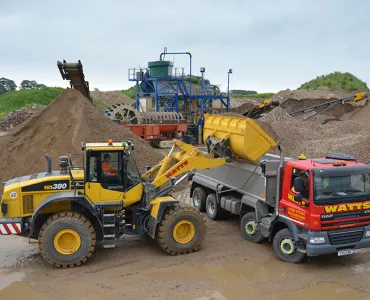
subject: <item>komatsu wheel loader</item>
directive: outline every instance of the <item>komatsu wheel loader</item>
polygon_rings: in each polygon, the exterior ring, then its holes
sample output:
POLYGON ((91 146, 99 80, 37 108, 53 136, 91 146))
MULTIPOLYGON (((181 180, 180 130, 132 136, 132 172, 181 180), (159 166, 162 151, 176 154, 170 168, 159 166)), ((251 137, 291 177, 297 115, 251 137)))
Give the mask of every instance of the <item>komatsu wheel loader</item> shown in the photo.
MULTIPOLYGON (((180 181, 186 179, 190 180, 195 171, 221 166, 232 159, 227 138, 215 141, 210 152, 205 154, 197 148, 177 140, 173 140, 173 146, 167 157, 140 176, 131 154, 135 146, 129 141, 118 142, 82 143, 83 154, 74 154, 59 157, 60 170, 52 171, 50 157, 46 155, 47 165, 46 172, 16 178, 5 182, 1 203, 0 234, 17 234, 37 240, 41 254, 53 267, 63 268, 79 266, 87 261, 92 255, 98 242, 105 247, 113 247, 122 235, 148 235, 157 241, 162 249, 172 255, 191 253, 198 250, 206 234, 205 220, 200 212, 195 208, 180 205, 179 201, 171 197, 171 193, 180 181), (77 155, 82 159, 82 165, 77 165, 77 155), (183 175, 178 181, 174 178, 183 175)), ((275 145, 266 132, 251 120, 252 127, 243 134, 246 142, 257 146, 252 149, 253 154, 257 159, 275 145)), ((238 119, 227 118, 230 123, 238 124, 238 119)), ((221 128, 227 125, 219 124, 221 128)))

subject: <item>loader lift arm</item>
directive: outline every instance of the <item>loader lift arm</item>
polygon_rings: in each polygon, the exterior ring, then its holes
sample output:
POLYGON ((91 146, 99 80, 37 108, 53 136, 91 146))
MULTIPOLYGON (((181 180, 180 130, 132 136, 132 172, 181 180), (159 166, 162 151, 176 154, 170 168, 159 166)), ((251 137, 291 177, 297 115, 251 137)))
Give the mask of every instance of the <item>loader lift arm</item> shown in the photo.
POLYGON ((78 60, 78 63, 67 63, 64 59, 63 62, 58 61, 57 64, 58 67, 62 77, 65 80, 70 80, 70 84, 71 88, 79 90, 82 94, 84 96, 91 101, 92 101, 90 94, 89 84, 88 81, 85 81, 85 77, 82 64, 80 60, 78 60))
POLYGON ((163 185, 176 176, 189 172, 210 168, 218 167, 226 163, 226 159, 222 157, 218 158, 213 158, 211 153, 207 155, 195 147, 174 138, 173 142, 173 146, 169 153, 165 158, 141 176, 145 181, 149 182, 157 188, 163 185), (175 159, 175 163, 171 168, 171 162, 175 159), (174 153, 175 149, 181 150, 174 153))

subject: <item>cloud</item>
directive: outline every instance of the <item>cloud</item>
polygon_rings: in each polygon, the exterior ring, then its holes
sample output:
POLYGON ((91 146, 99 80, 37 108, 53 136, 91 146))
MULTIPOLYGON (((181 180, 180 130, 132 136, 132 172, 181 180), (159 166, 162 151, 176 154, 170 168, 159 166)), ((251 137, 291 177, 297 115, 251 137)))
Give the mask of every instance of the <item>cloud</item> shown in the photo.
MULTIPOLYGON (((370 19, 362 16, 370 7, 370 3, 365 0, 358 0, 355 5, 349 0, 336 1, 332 0, 320 1, 286 0, 278 1, 220 0, 156 2, 147 0, 135 2, 113 0, 101 1, 79 1, 65 0, 62 5, 46 0, 24 1, 0 2, 0 25, 2 29, 2 45, 0 49, 0 76, 11 77, 18 82, 24 79, 32 79, 47 84, 65 86, 56 67, 57 60, 82 61, 86 77, 92 88, 107 89, 128 88, 132 83, 128 81, 128 69, 147 65, 148 61, 157 60, 164 47, 171 51, 190 51, 193 55, 193 72, 198 75, 200 66, 206 67, 206 76, 214 83, 221 84, 221 89, 226 89, 228 68, 233 68, 234 72, 231 77, 231 88, 255 89, 264 92, 297 87, 302 83, 319 75, 335 71, 348 71, 370 83, 368 50, 370 38, 370 19)), ((175 66, 188 68, 188 58, 179 56, 175 60, 175 66)))

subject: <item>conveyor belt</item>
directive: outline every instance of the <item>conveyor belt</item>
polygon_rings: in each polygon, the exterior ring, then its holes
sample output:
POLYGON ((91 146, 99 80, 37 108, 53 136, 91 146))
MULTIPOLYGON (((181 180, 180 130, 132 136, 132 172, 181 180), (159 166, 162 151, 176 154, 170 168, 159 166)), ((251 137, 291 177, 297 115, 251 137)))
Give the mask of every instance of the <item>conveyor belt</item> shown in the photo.
POLYGON ((70 82, 71 88, 79 90, 85 97, 91 101, 89 85, 88 81, 85 81, 85 76, 84 76, 82 64, 80 60, 78 60, 78 63, 67 63, 64 59, 63 62, 57 61, 57 65, 60 71, 61 75, 64 80, 70 80, 70 82))

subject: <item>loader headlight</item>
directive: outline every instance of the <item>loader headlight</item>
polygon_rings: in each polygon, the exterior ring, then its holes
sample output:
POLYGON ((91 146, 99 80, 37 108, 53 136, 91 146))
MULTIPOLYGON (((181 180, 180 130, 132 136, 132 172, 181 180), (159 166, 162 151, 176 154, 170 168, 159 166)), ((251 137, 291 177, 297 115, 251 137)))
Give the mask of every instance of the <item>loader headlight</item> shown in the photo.
POLYGON ((310 237, 309 239, 309 243, 314 244, 320 244, 325 243, 325 237, 310 237))

